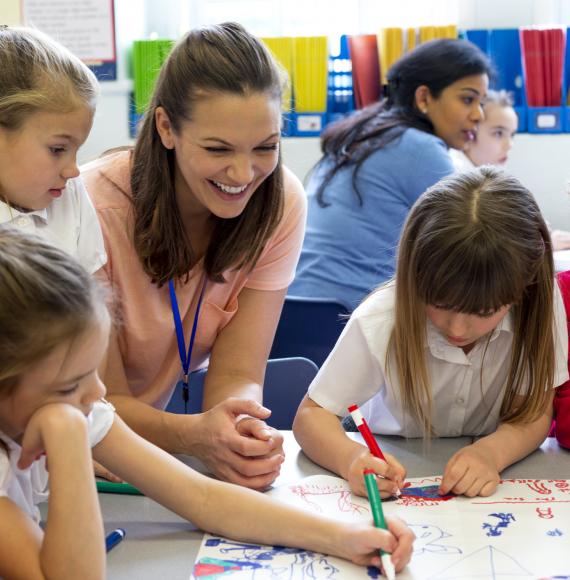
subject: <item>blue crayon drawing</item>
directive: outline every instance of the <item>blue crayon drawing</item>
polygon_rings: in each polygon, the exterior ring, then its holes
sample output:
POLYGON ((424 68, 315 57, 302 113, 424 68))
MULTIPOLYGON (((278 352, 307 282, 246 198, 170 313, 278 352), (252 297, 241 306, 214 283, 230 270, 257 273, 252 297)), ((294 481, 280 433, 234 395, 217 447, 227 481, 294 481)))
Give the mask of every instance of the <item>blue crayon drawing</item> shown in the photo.
POLYGON ((499 521, 494 523, 482 523, 482 529, 487 530, 486 535, 489 536, 501 536, 504 530, 514 521, 516 521, 512 513, 493 513, 488 516, 498 518, 499 521))
POLYGON ((213 538, 206 540, 205 546, 218 548, 221 554, 230 554, 233 558, 227 559, 201 558, 195 565, 192 577, 213 580, 238 571, 251 571, 251 580, 258 578, 258 571, 264 579, 269 572, 271 578, 282 580, 301 580, 338 578, 339 569, 331 564, 326 556, 305 550, 278 546, 269 547, 226 540, 222 538, 213 538), (284 555, 293 556, 293 560, 285 564, 275 559, 284 555))
POLYGON ((562 536, 563 534, 563 533, 560 529, 556 528, 555 529, 547 531, 546 534, 549 536, 562 536))

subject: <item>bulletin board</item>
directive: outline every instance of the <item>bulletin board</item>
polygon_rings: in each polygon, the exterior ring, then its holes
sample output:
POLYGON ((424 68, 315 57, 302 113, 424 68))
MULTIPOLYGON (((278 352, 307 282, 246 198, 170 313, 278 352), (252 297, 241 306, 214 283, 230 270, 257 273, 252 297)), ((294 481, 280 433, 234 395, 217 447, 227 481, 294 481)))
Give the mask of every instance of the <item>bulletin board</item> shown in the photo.
POLYGON ((49 35, 65 46, 73 53, 80 58, 90 67, 100 80, 117 80, 117 66, 114 17, 114 0, 21 0, 21 9, 24 25, 35 27, 49 35))

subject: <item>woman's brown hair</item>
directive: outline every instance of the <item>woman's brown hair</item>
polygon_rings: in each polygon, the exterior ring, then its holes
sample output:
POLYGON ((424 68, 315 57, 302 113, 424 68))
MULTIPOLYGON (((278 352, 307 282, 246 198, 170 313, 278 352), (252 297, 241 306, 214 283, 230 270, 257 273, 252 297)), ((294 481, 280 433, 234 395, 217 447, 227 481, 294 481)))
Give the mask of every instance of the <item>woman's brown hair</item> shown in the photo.
POLYGON ((395 326, 391 334, 389 352, 394 354, 394 367, 389 372, 395 372, 399 381, 404 408, 418 421, 427 436, 432 433, 431 418, 432 405, 431 387, 425 360, 426 304, 465 313, 478 315, 496 311, 503 306, 510 305, 514 322, 514 335, 506 388, 500 414, 501 421, 515 423, 535 420, 544 410, 554 379, 554 356, 553 313, 554 271, 551 242, 547 226, 532 194, 515 178, 488 165, 444 179, 425 192, 412 208, 401 236, 395 282, 396 292, 395 326), (515 406, 515 397, 526 390, 522 405, 515 406))
MULTIPOLYGON (((193 107, 197 101, 213 94, 247 95, 263 93, 280 103, 283 84, 281 71, 262 42, 236 23, 226 23, 189 31, 177 43, 161 69, 151 101, 143 121, 134 151, 131 180, 134 215, 134 245, 145 271, 159 287, 171 279, 185 279, 197 260, 185 232, 176 202, 174 186, 174 152, 163 146, 156 127, 155 112, 158 106, 164 109, 175 132, 179 132, 184 122, 192 119, 193 107)), ((283 215, 283 184, 281 159, 276 168, 259 187, 241 214, 231 219, 212 218, 215 222, 213 234, 204 259, 205 272, 214 282, 224 282, 223 272, 230 268, 253 267, 283 215)))

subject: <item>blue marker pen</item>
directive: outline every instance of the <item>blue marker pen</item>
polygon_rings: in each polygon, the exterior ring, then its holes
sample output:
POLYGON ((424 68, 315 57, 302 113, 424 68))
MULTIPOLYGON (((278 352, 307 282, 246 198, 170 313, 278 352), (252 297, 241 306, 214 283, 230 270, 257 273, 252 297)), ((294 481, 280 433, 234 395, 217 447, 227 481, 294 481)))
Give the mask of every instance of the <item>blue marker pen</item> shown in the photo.
POLYGON ((126 534, 125 530, 121 528, 118 528, 106 536, 105 542, 106 544, 106 552, 108 552, 116 546, 119 542, 123 540, 126 534))

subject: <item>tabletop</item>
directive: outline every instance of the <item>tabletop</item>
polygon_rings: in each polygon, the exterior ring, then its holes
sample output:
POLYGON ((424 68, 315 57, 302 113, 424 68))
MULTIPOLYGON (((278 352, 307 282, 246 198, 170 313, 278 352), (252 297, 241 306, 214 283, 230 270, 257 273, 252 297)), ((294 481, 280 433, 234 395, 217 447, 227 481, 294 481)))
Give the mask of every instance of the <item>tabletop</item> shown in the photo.
MULTIPOLYGON (((126 531, 126 539, 108 554, 107 574, 110 580, 151 580, 188 580, 204 534, 188 522, 146 497, 108 494, 99 494, 106 532, 122 526, 126 531)), ((471 442, 471 438, 439 438, 427 443, 420 439, 408 439, 382 436, 381 441, 383 450, 396 456, 407 468, 409 478, 441 474, 447 461, 454 452, 471 442)), ((506 469, 501 475, 506 478, 570 479, 570 452, 560 448, 554 439, 547 439, 540 448, 523 460, 506 469)), ((328 472, 315 464, 303 454, 290 431, 284 431, 286 459, 275 485, 295 483, 304 477, 328 472)), ((194 459, 181 456, 181 460, 202 471, 203 467, 194 459)), ((351 432, 351 436, 360 441, 360 434, 351 432)))

